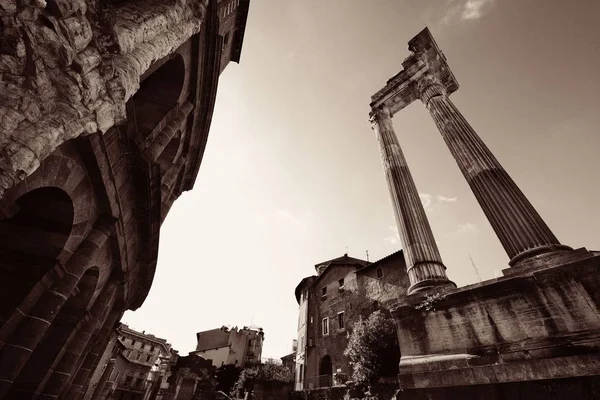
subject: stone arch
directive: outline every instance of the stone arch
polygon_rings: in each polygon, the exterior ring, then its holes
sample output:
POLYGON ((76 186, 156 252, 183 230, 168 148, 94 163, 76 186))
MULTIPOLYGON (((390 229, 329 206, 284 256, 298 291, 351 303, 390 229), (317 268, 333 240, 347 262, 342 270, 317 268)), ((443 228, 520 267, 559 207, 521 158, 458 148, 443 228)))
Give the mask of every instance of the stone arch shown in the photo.
POLYGON ((26 393, 35 393, 43 386, 46 375, 59 360, 63 353, 63 346, 68 346, 68 340, 80 325, 91 304, 91 300, 96 290, 99 275, 99 271, 97 267, 88 268, 82 276, 63 307, 59 311, 52 323, 31 355, 7 394, 8 398, 12 395, 18 398, 26 393))
POLYGON ((58 258, 65 246, 72 231, 74 215, 74 206, 70 197, 64 190, 54 187, 45 187, 32 190, 18 197, 15 202, 11 202, 13 216, 0 220, 0 289, 3 299, 0 303, 0 327, 10 318, 12 314, 28 296, 35 286, 56 264, 58 258))
POLYGON ((162 122, 171 118, 178 112, 177 108, 184 86, 186 79, 186 68, 184 59, 180 54, 176 54, 174 57, 167 61, 140 82, 140 87, 133 97, 132 100, 135 113, 135 122, 138 134, 142 140, 156 136, 164 124, 162 122))
POLYGON ((73 139, 60 146, 44 160, 38 169, 13 188, 6 191, 0 201, 0 218, 9 219, 19 212, 17 201, 23 195, 36 189, 53 188, 62 190, 70 197, 73 207, 72 229, 68 240, 64 245, 63 252, 56 258, 64 263, 74 251, 83 238, 91 228, 91 222, 97 218, 97 205, 94 190, 73 139))

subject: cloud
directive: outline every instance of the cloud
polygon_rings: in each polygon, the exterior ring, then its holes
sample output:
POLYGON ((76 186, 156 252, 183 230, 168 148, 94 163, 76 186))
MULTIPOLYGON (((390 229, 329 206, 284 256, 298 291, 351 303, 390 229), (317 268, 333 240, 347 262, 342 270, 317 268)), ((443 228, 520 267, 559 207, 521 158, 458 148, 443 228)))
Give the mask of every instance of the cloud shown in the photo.
POLYGON ((383 239, 386 241, 392 244, 396 244, 399 243, 399 235, 397 226, 393 225, 394 226, 389 226, 388 229, 394 233, 383 239))
POLYGON ((472 233, 477 231, 477 227, 474 224, 467 222, 468 223, 460 224, 458 226, 457 232, 460 233, 472 233))
POLYGON ((442 25, 449 25, 454 23, 477 20, 484 16, 491 8, 495 2, 495 0, 450 0, 446 2, 445 8, 445 12, 441 20, 442 25))
POLYGON ((441 202, 452 203, 457 201, 457 197, 453 197, 451 198, 440 195, 438 195, 437 198, 438 201, 441 202))
POLYGON ((464 5, 461 14, 462 19, 469 20, 478 19, 482 17, 487 8, 493 4, 494 0, 468 0, 464 5))
POLYGON ((448 197, 441 195, 435 195, 424 193, 419 193, 420 199, 426 212, 431 212, 435 211, 445 204, 448 203, 453 203, 457 202, 458 198, 456 197, 448 197))

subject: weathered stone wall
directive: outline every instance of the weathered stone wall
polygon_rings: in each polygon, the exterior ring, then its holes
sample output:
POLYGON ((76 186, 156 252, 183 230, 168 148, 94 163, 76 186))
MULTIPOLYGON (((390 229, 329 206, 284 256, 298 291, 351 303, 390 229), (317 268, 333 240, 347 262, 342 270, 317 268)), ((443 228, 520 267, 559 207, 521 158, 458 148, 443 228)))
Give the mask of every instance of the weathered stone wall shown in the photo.
POLYGON ((439 386, 457 386, 480 383, 497 383, 570 377, 586 375, 600 375, 600 256, 590 259, 544 270, 496 279, 453 291, 433 304, 433 309, 420 308, 419 303, 424 298, 417 296, 405 298, 402 305, 393 312, 397 322, 402 358, 400 365, 400 382, 402 388, 427 388, 439 386))
POLYGON ((600 399, 600 377, 580 377, 574 378, 498 384, 489 384, 441 388, 428 388, 399 391, 395 399, 402 400, 437 400, 458 399, 481 400, 564 400, 587 399, 600 399))
POLYGON ((0 17, 2 28, 0 41, 0 195, 39 167, 41 161, 62 143, 73 138, 98 131, 105 132, 113 125, 125 120, 125 103, 139 87, 140 78, 152 63, 166 56, 199 31, 207 1, 177 0, 133 1, 117 8, 104 0, 42 0, 23 2, 7 0, 0 3, 0 17))

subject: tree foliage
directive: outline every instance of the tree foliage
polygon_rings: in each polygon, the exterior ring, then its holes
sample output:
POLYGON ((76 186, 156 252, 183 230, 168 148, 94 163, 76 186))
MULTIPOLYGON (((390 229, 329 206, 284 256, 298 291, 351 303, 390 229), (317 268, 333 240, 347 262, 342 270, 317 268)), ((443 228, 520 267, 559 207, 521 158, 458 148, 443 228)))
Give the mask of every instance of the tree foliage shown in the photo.
POLYGON ((397 376, 399 372, 398 367, 400 356, 400 351, 398 343, 395 323, 393 319, 387 316, 381 311, 376 311, 370 315, 367 319, 360 318, 354 325, 347 347, 343 354, 349 357, 353 370, 353 380, 360 382, 372 382, 379 378, 397 376))
POLYGON ((247 367, 241 371, 239 378, 233 387, 231 392, 233 396, 239 393, 250 390, 255 380, 275 382, 273 381, 282 382, 293 382, 293 376, 290 370, 286 367, 280 364, 278 364, 272 361, 267 361, 267 362, 260 364, 247 367))

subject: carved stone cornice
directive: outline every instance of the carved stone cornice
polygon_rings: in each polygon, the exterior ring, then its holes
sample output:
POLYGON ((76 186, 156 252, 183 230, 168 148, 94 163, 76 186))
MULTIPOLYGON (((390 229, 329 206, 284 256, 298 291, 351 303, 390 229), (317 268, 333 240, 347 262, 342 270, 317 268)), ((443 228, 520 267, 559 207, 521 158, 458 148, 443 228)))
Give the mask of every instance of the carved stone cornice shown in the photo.
MULTIPOLYGON (((389 108, 392 115, 396 113, 413 102, 422 98, 419 85, 423 85, 423 78, 429 79, 436 78, 444 89, 447 96, 458 89, 458 83, 448 66, 444 55, 433 38, 429 30, 426 28, 409 42, 409 50, 413 53, 402 62, 403 70, 387 81, 385 86, 371 97, 371 109, 377 109, 383 106, 389 108)), ((429 100, 433 95, 427 94, 425 98, 429 100)))

